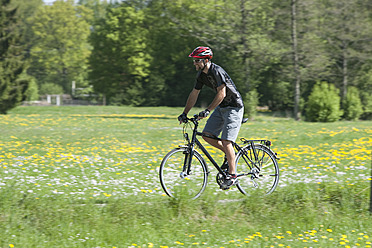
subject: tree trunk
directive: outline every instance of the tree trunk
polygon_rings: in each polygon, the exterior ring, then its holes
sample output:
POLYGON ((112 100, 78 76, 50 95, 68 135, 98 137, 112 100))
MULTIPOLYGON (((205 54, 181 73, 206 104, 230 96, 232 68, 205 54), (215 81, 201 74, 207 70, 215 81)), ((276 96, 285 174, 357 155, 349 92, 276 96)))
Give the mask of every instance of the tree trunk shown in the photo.
POLYGON ((248 11, 247 11, 245 6, 246 4, 246 0, 241 0, 240 2, 241 16, 241 40, 243 48, 244 49, 242 57, 243 63, 243 68, 245 77, 244 79, 245 91, 249 91, 251 87, 249 80, 249 62, 248 58, 249 54, 249 48, 247 39, 248 19, 248 11))
POLYGON ((341 103, 343 103, 346 98, 347 93, 348 79, 348 65, 347 52, 347 48, 344 44, 343 49, 343 69, 342 67, 343 75, 343 83, 342 88, 341 101, 342 99, 341 103))
POLYGON ((300 105, 300 86, 301 82, 299 70, 299 63, 297 47, 297 40, 296 19, 296 6, 297 0, 291 0, 291 15, 292 37, 292 46, 294 69, 295 81, 295 85, 294 90, 295 88, 294 97, 294 116, 295 120, 300 120, 301 115, 300 108, 299 103, 300 105))

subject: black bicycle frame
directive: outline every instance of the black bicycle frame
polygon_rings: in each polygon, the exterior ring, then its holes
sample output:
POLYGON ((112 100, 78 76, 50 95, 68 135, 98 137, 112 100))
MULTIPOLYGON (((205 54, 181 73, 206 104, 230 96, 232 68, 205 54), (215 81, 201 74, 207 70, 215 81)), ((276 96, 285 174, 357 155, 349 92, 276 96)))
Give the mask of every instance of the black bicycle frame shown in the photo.
MULTIPOLYGON (((189 151, 185 154, 185 158, 184 162, 183 171, 186 171, 187 175, 189 175, 191 170, 191 164, 193 156, 194 150, 194 144, 195 144, 200 148, 203 153, 209 160, 213 165, 222 175, 226 176, 226 172, 221 169, 217 163, 206 149, 197 138, 197 136, 201 136, 210 138, 218 140, 222 140, 220 138, 216 137, 206 134, 197 131, 198 123, 198 122, 195 117, 194 119, 189 119, 193 122, 194 126, 192 137, 190 142, 190 140, 187 133, 184 134, 185 138, 188 142, 188 149, 189 151)), ((236 148, 238 152, 243 151, 243 156, 243 158, 248 165, 251 163, 254 164, 257 169, 259 169, 255 163, 250 159, 246 152, 245 153, 241 147, 234 142, 232 142, 233 146, 236 148), (248 163, 247 159, 248 159, 250 163, 248 163)), ((257 154, 255 150, 255 148, 252 140, 251 145, 254 152, 255 159, 257 160, 257 154)))
MULTIPOLYGON (((191 141, 190 140, 187 133, 184 134, 185 138, 188 142, 188 151, 185 155, 183 170, 185 172, 189 175, 191 170, 191 164, 194 153, 194 145, 196 144, 201 150, 204 154, 214 166, 222 175, 226 176, 226 172, 221 169, 213 158, 206 149, 196 137, 199 136, 211 138, 217 140, 221 140, 220 138, 199 132, 197 130, 199 124, 195 115, 194 118, 189 120, 193 122, 194 126, 191 141)), ((260 171, 260 167, 255 163, 257 162, 252 161, 246 151, 243 150, 239 145, 232 141, 233 146, 238 152, 242 151, 243 155, 242 157, 245 161, 248 166, 252 169, 251 164, 255 167, 260 171)), ((268 140, 249 140, 241 139, 245 143, 249 143, 252 149, 255 161, 259 161, 257 152, 255 148, 254 141, 263 142, 267 145, 268 140)), ((247 175, 252 174, 251 172, 247 175)))

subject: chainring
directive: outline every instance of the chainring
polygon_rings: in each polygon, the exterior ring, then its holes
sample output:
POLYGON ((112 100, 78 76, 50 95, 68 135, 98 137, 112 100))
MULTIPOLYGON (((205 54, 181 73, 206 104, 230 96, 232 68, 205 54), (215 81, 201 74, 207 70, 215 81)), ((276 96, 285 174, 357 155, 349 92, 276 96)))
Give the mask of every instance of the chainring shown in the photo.
POLYGON ((216 180, 217 184, 221 187, 225 180, 225 176, 219 172, 216 176, 216 180))

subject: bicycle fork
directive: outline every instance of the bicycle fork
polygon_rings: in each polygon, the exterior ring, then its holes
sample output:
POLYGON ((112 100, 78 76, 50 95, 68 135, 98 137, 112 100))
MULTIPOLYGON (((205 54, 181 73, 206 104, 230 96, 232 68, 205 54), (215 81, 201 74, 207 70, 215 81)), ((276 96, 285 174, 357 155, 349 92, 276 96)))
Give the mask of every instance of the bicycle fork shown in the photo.
POLYGON ((187 133, 186 132, 185 137, 189 144, 186 151, 184 151, 184 163, 183 165, 182 172, 180 173, 180 177, 183 179, 189 175, 191 174, 191 169, 192 159, 194 154, 194 150, 192 146, 190 144, 189 138, 187 133))
POLYGON ((180 174, 180 176, 182 179, 191 174, 191 166, 193 154, 193 150, 191 148, 191 151, 185 151, 184 154, 185 155, 184 162, 183 166, 182 171, 180 174))

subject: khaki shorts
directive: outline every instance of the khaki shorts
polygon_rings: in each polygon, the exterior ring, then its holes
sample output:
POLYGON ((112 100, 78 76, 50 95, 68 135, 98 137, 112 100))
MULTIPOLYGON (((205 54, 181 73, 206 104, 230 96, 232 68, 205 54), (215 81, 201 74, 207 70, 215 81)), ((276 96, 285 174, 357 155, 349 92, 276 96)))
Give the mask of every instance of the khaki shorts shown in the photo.
POLYGON ((244 108, 228 107, 223 108, 217 107, 211 115, 208 120, 204 128, 203 133, 209 133, 217 137, 219 136, 222 130, 221 139, 235 142, 238 136, 239 132, 242 122, 244 112, 244 108))

